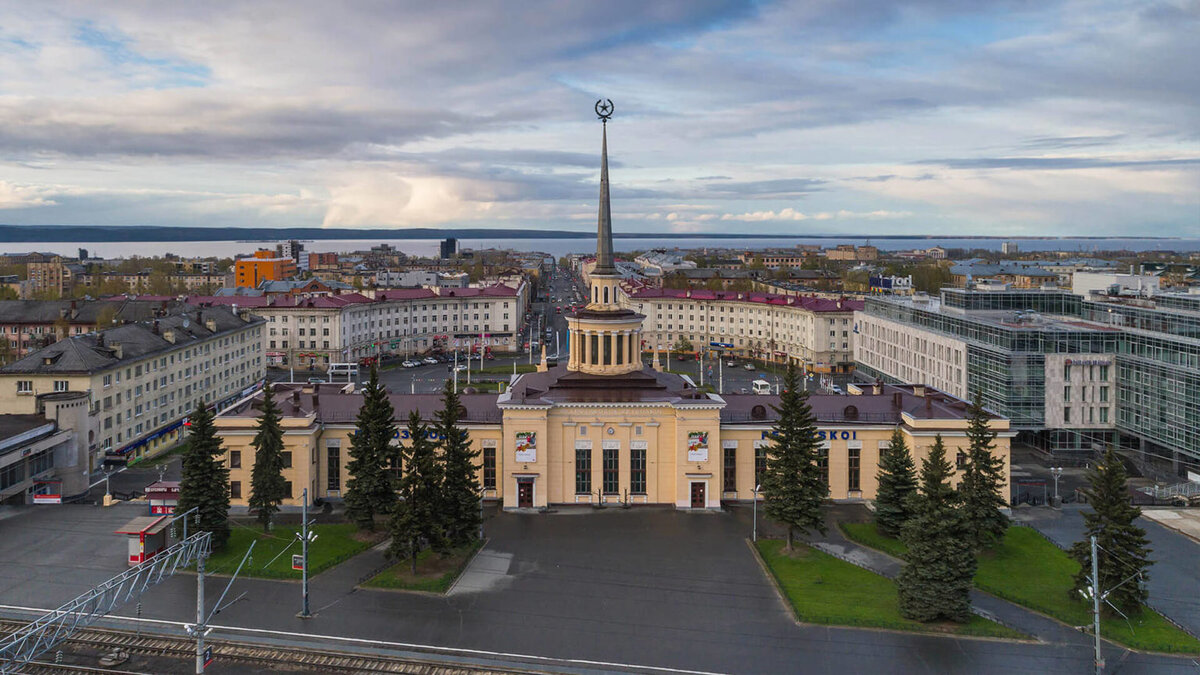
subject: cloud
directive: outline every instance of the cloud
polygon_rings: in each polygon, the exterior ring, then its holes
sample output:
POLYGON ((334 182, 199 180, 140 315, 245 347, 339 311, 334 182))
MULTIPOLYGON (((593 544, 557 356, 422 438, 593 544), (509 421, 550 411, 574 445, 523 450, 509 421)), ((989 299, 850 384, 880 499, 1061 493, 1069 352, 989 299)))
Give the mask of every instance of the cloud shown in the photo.
POLYGON ((53 205, 57 203, 46 197, 43 190, 35 187, 18 185, 0 180, 0 209, 17 209, 53 205))
POLYGON ((777 211, 759 211, 736 214, 725 213, 719 217, 724 221, 763 222, 775 222, 840 219, 845 220, 873 220, 910 217, 912 212, 897 212, 882 210, 867 212, 856 212, 848 210, 828 211, 809 213, 800 212, 790 208, 785 208, 777 211))

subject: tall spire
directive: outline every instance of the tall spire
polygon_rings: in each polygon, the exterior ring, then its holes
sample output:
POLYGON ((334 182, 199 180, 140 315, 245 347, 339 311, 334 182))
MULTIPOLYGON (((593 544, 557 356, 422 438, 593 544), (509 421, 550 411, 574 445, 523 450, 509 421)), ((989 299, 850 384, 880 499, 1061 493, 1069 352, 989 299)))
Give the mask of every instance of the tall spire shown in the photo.
POLYGON ((592 274, 616 274, 613 258, 612 226, 609 187, 607 152, 607 122, 613 111, 613 106, 611 100, 602 100, 596 102, 596 112, 603 124, 600 188, 600 198, 598 220, 597 262, 592 274))

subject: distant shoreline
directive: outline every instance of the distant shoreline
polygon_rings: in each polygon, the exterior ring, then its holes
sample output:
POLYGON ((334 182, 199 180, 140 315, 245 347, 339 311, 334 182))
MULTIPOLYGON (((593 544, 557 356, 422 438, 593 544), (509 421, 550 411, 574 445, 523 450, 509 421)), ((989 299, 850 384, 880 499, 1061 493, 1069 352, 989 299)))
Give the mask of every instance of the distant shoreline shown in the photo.
MULTIPOLYGON (((42 226, 0 224, 0 243, 83 242, 230 241, 241 243, 268 243, 292 239, 312 241, 327 240, 424 240, 449 238, 482 240, 493 239, 590 239, 596 237, 595 230, 581 231, 471 228, 459 229, 425 228, 393 229, 258 228, 131 226, 120 227, 47 225, 42 226)), ((1144 240, 1169 241, 1183 239, 1178 237, 1114 236, 1080 236, 1072 235, 1048 236, 956 235, 949 237, 945 234, 879 234, 844 233, 834 234, 793 233, 678 233, 614 232, 615 239, 711 239, 715 240, 780 239, 868 239, 917 241, 947 239, 990 241, 1012 240, 1017 241, 1087 240, 1102 241, 1144 240)))

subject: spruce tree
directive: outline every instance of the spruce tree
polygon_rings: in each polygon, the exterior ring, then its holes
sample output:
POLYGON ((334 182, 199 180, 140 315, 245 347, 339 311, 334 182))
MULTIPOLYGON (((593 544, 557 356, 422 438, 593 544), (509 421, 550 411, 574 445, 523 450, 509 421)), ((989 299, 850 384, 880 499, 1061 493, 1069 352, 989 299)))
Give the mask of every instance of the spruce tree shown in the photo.
POLYGON ((190 434, 187 447, 182 457, 182 473, 179 498, 175 513, 182 514, 198 507, 198 530, 210 532, 212 550, 219 551, 225 547, 230 535, 228 516, 230 503, 229 472, 221 459, 224 453, 213 422, 214 413, 201 401, 190 417, 190 434))
POLYGON ((257 431, 251 443, 255 450, 255 458, 251 478, 251 491, 248 503, 251 510, 256 512, 258 521, 263 526, 264 532, 269 532, 273 515, 279 511, 279 506, 286 496, 286 482, 283 476, 283 432, 280 420, 280 411, 273 399, 274 390, 269 382, 264 386, 262 412, 259 418, 257 431))
POLYGON ((900 614, 907 618, 924 622, 943 620, 966 622, 970 617, 970 591, 977 563, 971 542, 966 537, 966 524, 956 493, 950 482, 953 469, 946 457, 945 446, 939 434, 922 464, 920 493, 913 499, 914 511, 903 531, 903 540, 907 546, 906 563, 897 580, 900 614))
POLYGON ((388 555, 401 560, 410 559, 412 573, 416 573, 416 557, 427 545, 441 550, 444 540, 438 514, 440 495, 435 444, 429 437, 429 427, 421 422, 419 412, 412 410, 407 426, 410 446, 402 450, 403 462, 403 472, 398 484, 399 500, 394 508, 390 524, 392 538, 388 555))
POLYGON ((828 488, 817 465, 818 446, 816 421, 808 401, 808 392, 801 389, 799 377, 794 364, 789 364, 784 381, 785 388, 776 411, 780 414, 772 435, 773 442, 768 449, 767 464, 763 482, 764 506, 767 516, 787 526, 787 551, 792 549, 795 530, 825 532, 821 503, 828 494, 828 488))
POLYGON ((878 487, 875 502, 874 518, 879 532, 884 535, 894 537, 900 536, 906 523, 912 515, 913 507, 911 501, 917 490, 916 466, 907 446, 902 430, 898 426, 893 433, 889 446, 883 450, 877 477, 878 487))
MULTIPOLYGON (((1071 556, 1082 565, 1075 578, 1075 589, 1086 590, 1092 567, 1090 537, 1096 535, 1098 548, 1097 561, 1100 593, 1108 593, 1106 600, 1127 616, 1139 615, 1147 598, 1146 581, 1148 577, 1146 570, 1153 562, 1149 560, 1148 540, 1143 529, 1134 525, 1134 520, 1141 515, 1141 510, 1131 504, 1126 485, 1127 477, 1124 464, 1111 446, 1102 460, 1088 474, 1090 486, 1085 490, 1091 510, 1084 513, 1085 537, 1071 548, 1071 556)), ((1115 613, 1106 603, 1102 603, 1102 610, 1109 614, 1115 613)))
POLYGON ((387 468, 397 462, 392 444, 395 429, 393 421, 394 411, 384 387, 379 382, 377 369, 372 365, 369 382, 363 390, 363 398, 357 418, 357 429, 351 440, 347 468, 349 475, 345 500, 347 517, 361 529, 374 530, 376 517, 390 513, 395 503, 395 487, 387 468))
POLYGON ((983 407, 981 396, 977 394, 968 408, 968 427, 966 433, 969 443, 966 467, 958 488, 968 528, 968 535, 977 550, 992 547, 1002 539, 1009 525, 1009 518, 1000 510, 1007 507, 1008 503, 1001 492, 1005 484, 1005 461, 993 453, 996 432, 989 427, 989 415, 983 407))
POLYGON ((481 491, 474 460, 480 453, 471 448, 468 432, 459 425, 462 412, 460 399, 448 380, 443 392, 443 407, 437 414, 435 430, 440 438, 441 454, 442 502, 440 511, 446 538, 450 546, 462 546, 477 538, 481 521, 480 510, 481 491))

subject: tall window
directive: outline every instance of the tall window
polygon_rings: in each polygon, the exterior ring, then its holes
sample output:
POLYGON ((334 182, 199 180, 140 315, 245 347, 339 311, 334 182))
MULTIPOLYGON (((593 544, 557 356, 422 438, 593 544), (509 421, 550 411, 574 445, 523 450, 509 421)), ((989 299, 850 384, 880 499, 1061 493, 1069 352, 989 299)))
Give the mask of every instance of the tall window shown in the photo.
MULTIPOLYGON (((853 491, 860 490, 860 462, 861 448, 848 448, 848 490, 853 491)), ((827 461, 827 453, 826 455, 826 463, 827 461)))
POLYGON ((723 450, 723 488, 724 492, 736 492, 736 447, 725 447, 723 450))
POLYGON ((603 490, 605 494, 619 494, 619 448, 605 448, 602 450, 603 456, 603 490))
POLYGON ((229 468, 239 468, 242 466, 241 459, 241 451, 234 450, 230 451, 230 455, 229 468))
POLYGON ((767 462, 767 449, 768 441, 763 441, 755 442, 755 455, 754 459, 755 473, 755 486, 761 485, 766 472, 767 462))
POLYGON ((622 364, 624 361, 624 349, 625 343, 624 336, 615 336, 613 338, 616 342, 616 364, 622 364))
POLYGON ((594 334, 590 336, 590 361, 593 366, 599 363, 599 336, 594 334))
POLYGON ((483 465, 483 489, 496 489, 496 447, 485 447, 482 449, 483 465))
POLYGON ((630 491, 634 494, 646 494, 646 448, 635 448, 631 449, 630 458, 631 473, 630 474, 630 491))
POLYGON ((591 482, 591 448, 576 448, 576 494, 590 494, 591 482))
POLYGON ((604 336, 603 343, 603 365, 612 365, 612 346, 613 336, 610 334, 604 336))
POLYGON ((334 491, 340 490, 340 471, 341 467, 340 456, 340 441, 330 439, 327 443, 327 490, 334 491))
POLYGON ((1108 374, 1109 366, 1105 365, 1101 365, 1099 368, 1099 379, 1104 380, 1108 380, 1108 374))

